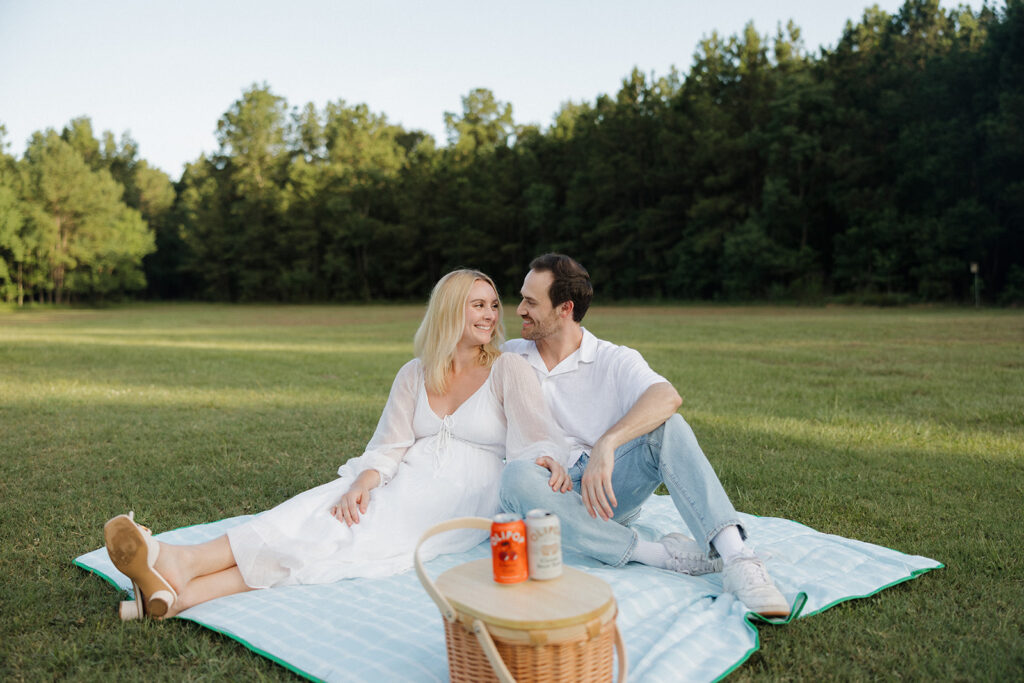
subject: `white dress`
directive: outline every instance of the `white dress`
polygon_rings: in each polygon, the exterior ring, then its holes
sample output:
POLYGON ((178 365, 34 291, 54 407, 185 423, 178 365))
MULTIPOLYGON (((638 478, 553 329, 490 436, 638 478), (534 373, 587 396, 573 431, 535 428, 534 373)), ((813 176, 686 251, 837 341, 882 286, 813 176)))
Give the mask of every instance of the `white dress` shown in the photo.
MULTIPOLYGON (((412 568, 415 545, 424 531, 438 522, 461 516, 492 516, 499 511, 498 484, 504 460, 549 456, 564 465, 568 455, 567 446, 547 412, 539 383, 531 366, 516 353, 498 356, 484 384, 451 415, 438 417, 428 403, 422 366, 416 358, 399 370, 376 430, 363 455, 340 466, 338 479, 302 493, 228 532, 229 543, 245 583, 252 588, 332 582, 343 578, 391 575, 412 568), (329 512, 363 470, 376 469, 383 484, 370 492, 369 509, 351 529, 329 512)), ((439 554, 466 551, 486 538, 486 531, 460 530, 435 536, 426 543, 420 553, 425 561, 439 554)))

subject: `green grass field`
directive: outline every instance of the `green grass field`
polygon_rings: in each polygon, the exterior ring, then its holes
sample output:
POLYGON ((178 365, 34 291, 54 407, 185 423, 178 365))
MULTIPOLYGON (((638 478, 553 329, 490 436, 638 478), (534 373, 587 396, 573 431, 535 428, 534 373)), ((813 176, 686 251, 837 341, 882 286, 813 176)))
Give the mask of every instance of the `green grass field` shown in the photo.
MULTIPOLYGON (((681 391, 683 409, 739 510, 793 519, 815 528, 935 558, 947 568, 791 625, 761 628, 762 647, 731 679, 868 679, 1012 680, 1024 677, 1024 552, 1018 535, 1024 502, 1024 313, 965 309, 729 308, 667 307, 594 308, 586 323, 593 333, 637 348, 681 391)), ((372 432, 396 370, 409 357, 422 306, 254 307, 202 305, 155 305, 97 310, 0 311, 0 678, 7 680, 94 679, 287 679, 295 676, 224 637, 185 621, 119 623, 113 611, 118 597, 108 584, 71 565, 72 557, 101 546, 104 520, 129 508, 156 531, 262 510, 333 476, 340 462, 359 453, 372 432)))

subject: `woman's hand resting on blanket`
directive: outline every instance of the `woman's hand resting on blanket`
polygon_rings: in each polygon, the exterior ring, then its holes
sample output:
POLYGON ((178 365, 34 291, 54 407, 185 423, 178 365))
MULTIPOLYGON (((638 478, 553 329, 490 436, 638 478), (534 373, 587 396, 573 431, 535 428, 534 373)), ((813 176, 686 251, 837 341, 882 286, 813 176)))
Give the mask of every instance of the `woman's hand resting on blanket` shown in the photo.
POLYGON ((361 473, 335 506, 331 507, 331 514, 340 521, 345 522, 349 527, 359 523, 360 514, 366 514, 370 500, 370 491, 378 486, 380 482, 380 474, 375 470, 366 470, 361 473))
POLYGON ((547 469, 552 473, 549 479, 549 485, 553 491, 563 493, 572 490, 572 481, 565 468, 559 463, 549 456, 543 456, 535 460, 536 464, 547 469))

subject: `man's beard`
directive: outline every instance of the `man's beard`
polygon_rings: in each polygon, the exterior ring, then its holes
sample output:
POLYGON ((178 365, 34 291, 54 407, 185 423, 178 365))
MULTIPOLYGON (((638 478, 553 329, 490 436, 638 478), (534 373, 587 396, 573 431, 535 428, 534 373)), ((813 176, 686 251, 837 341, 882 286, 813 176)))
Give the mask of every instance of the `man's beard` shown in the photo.
POLYGON ((536 341, 551 335, 554 331, 556 326, 552 321, 541 321, 534 318, 529 318, 529 321, 532 323, 529 328, 521 331, 522 337, 528 340, 536 341))

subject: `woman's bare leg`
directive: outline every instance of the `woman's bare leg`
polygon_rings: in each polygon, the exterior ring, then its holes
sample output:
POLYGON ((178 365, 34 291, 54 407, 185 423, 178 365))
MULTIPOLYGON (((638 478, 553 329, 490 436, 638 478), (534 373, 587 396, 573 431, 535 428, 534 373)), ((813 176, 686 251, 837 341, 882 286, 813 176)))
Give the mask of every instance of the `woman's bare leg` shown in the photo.
POLYGON ((236 567, 236 562, 227 536, 223 535, 208 542, 192 545, 176 545, 161 542, 155 568, 174 588, 180 595, 187 586, 199 577, 216 574, 236 567))
POLYGON ((229 568, 200 576, 192 580, 182 589, 178 590, 177 599, 165 616, 170 617, 195 605, 220 597, 248 591, 253 589, 246 585, 236 565, 229 568))

